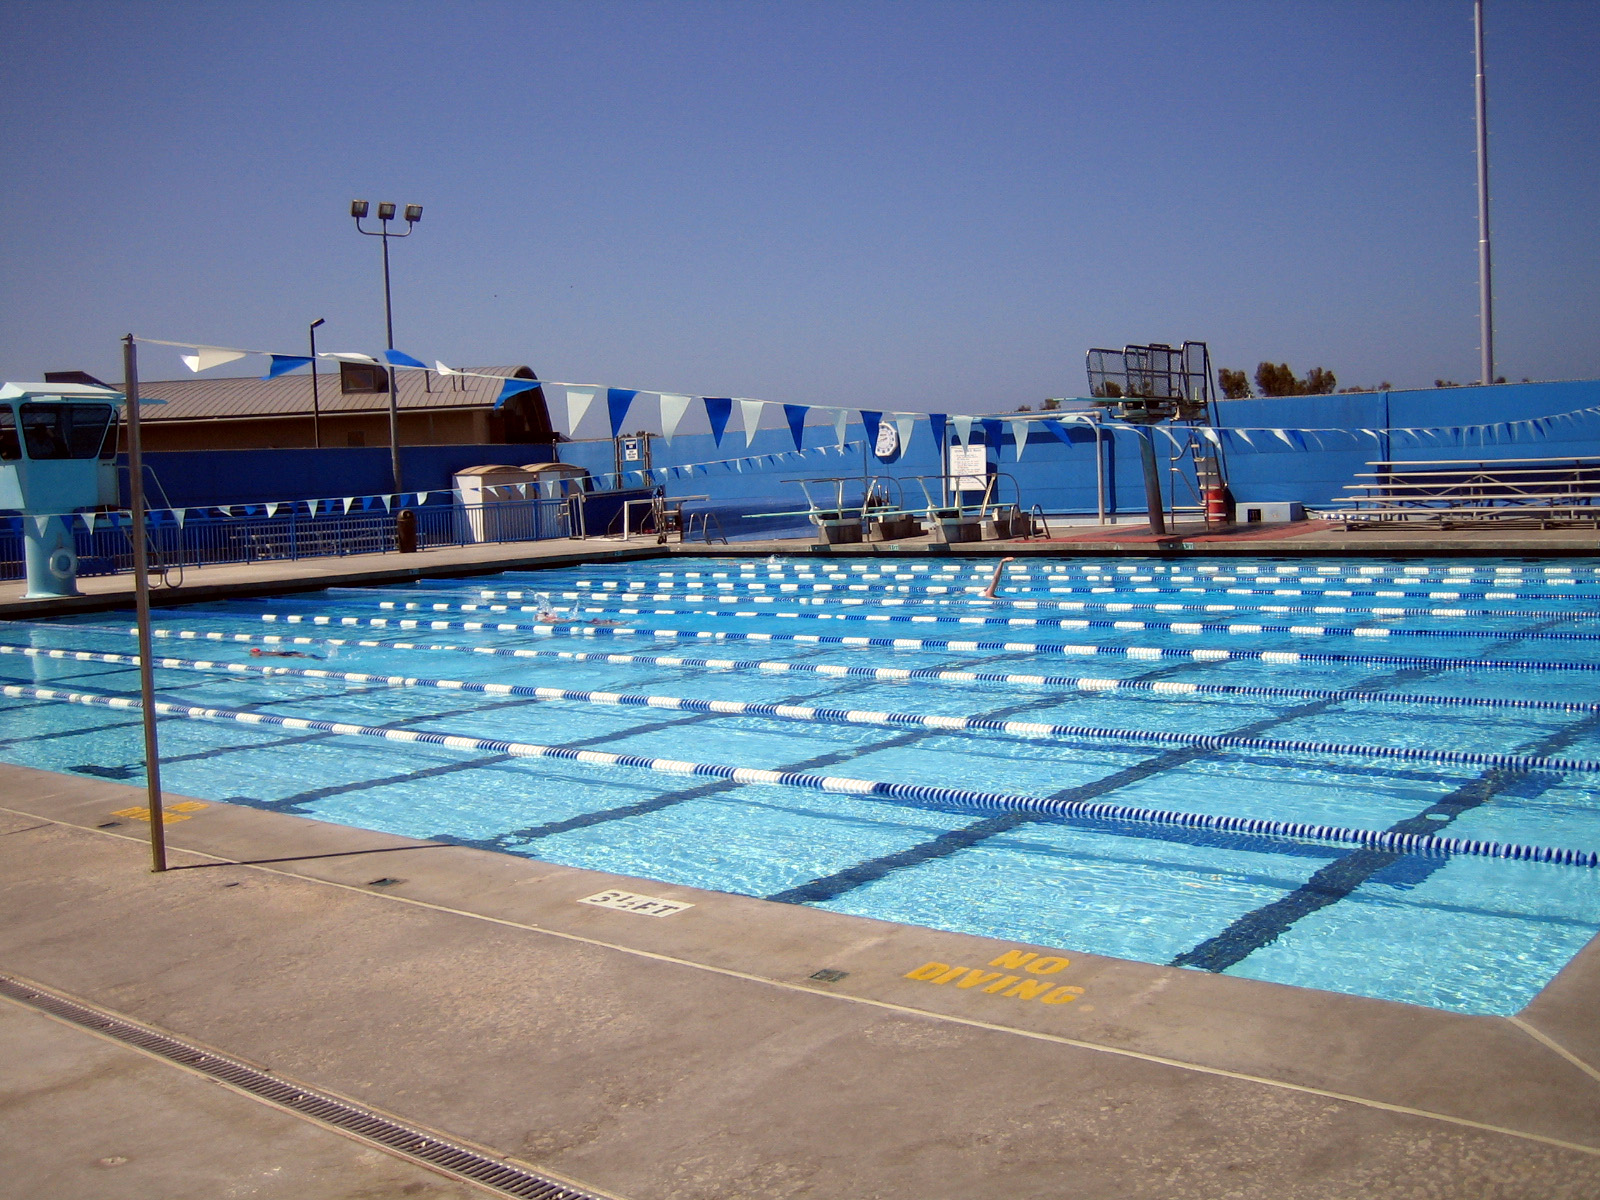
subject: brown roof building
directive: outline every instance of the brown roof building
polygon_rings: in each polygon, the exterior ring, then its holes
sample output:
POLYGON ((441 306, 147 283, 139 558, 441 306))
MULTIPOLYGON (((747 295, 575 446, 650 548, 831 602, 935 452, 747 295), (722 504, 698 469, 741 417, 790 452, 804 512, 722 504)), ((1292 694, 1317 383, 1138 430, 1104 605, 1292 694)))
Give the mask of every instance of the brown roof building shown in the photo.
MULTIPOLYGON (((340 363, 337 371, 319 367, 315 392, 309 369, 267 381, 256 378, 216 378, 140 382, 141 398, 165 402, 139 406, 146 451, 274 448, 388 446, 388 380, 384 366, 340 363)), ((470 368, 479 375, 441 375, 433 371, 403 370, 396 373, 400 442, 404 445, 545 444, 556 442, 542 388, 522 391, 497 408, 503 378, 537 379, 527 365, 470 368)))

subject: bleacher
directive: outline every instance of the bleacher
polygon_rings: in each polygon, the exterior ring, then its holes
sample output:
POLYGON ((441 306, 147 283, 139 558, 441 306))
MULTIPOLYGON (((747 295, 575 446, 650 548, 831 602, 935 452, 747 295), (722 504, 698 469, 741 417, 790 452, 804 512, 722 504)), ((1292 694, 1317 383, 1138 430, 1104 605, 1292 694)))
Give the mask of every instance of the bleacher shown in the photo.
POLYGON ((1365 464, 1373 470, 1356 475, 1356 482, 1345 485, 1347 506, 1324 515, 1351 530, 1401 522, 1447 528, 1486 523, 1525 525, 1538 528, 1590 524, 1600 528, 1600 457, 1563 458, 1377 461, 1365 464))

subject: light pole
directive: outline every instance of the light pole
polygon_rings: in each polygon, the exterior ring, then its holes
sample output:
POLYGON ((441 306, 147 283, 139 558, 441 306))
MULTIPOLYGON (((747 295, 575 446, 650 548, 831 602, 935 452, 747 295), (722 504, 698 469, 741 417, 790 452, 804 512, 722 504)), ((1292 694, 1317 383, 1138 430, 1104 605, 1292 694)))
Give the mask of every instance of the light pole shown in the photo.
POLYGON ((313 392, 314 447, 320 449, 322 445, 320 433, 320 413, 316 342, 316 329, 325 323, 325 319, 319 318, 309 325, 311 373, 313 392))
MULTIPOLYGON (((382 237, 387 348, 394 350, 388 243, 389 239, 409 236, 422 215, 422 205, 407 205, 403 214, 408 227, 404 233, 390 233, 388 223, 395 219, 397 206, 391 202, 379 202, 377 215, 381 228, 377 232, 362 228, 362 220, 368 216, 369 206, 366 200, 353 200, 350 211, 358 231, 364 235, 382 237)), ((393 363, 385 365, 388 379, 389 417, 393 486, 397 494, 402 490, 402 474, 400 461, 397 393, 393 363)))

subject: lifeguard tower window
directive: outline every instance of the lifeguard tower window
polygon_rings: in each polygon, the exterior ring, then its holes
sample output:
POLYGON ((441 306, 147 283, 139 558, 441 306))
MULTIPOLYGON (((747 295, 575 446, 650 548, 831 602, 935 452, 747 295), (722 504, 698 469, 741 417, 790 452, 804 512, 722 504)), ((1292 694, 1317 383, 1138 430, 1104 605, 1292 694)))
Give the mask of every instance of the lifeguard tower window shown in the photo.
POLYGON ((20 445, 13 410, 8 406, 0 406, 0 461, 8 461, 19 460, 21 456, 20 445))
POLYGON ((112 407, 108 405, 27 403, 20 405, 20 422, 28 456, 32 460, 67 459, 90 459, 99 457, 113 413, 112 407))
POLYGON ((381 365, 340 362, 340 380, 342 394, 369 394, 386 393, 389 385, 387 372, 381 365))

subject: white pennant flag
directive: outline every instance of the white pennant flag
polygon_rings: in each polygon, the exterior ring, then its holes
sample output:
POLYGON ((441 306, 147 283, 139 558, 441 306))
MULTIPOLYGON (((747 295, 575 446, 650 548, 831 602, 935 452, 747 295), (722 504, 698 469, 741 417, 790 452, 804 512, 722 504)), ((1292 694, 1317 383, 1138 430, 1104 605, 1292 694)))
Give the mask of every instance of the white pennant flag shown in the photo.
POLYGON ((565 390, 568 413, 568 437, 575 437, 579 425, 595 396, 595 392, 591 390, 586 391, 569 388, 565 390))
POLYGON ((660 418, 662 435, 669 446, 677 428, 691 401, 691 397, 684 395, 660 393, 660 418))
POLYGON ((386 511, 387 512, 391 510, 391 501, 395 498, 389 495, 385 495, 380 498, 386 511))
POLYGON ((38 533, 41 537, 46 533, 51 519, 51 515, 43 515, 41 516, 34 516, 33 520, 36 526, 38 533))
POLYGON ((280 506, 278 502, 270 502, 265 504, 266 514, 269 518, 274 517, 277 511, 280 506))
POLYGON ((346 497, 342 501, 345 515, 348 515, 355 502, 356 497, 346 497))
POLYGON ((1023 455, 1027 441, 1030 422, 1022 420, 1008 422, 1015 444, 1015 457, 1019 462, 1023 455))
POLYGON ((320 501, 315 499, 307 500, 309 514, 313 519, 317 514, 320 501))
POLYGON ((952 415, 949 419, 958 439, 963 446, 969 443, 971 429, 975 419, 970 416, 952 415))
POLYGON ((80 514, 89 533, 93 535, 98 514, 94 511, 91 511, 80 514))
POLYGON ((429 492, 416 492, 416 503, 419 508, 425 505, 430 494, 429 492))
POLYGON ((462 372, 448 367, 441 362, 436 360, 435 367, 436 372, 443 376, 450 376, 462 374, 462 372))
POLYGON ((743 422, 747 448, 751 446, 762 417, 765 401, 740 398, 739 402, 743 422))
POLYGON ((179 356, 185 365, 193 372, 199 372, 243 358, 249 352, 216 347, 195 347, 195 354, 179 356))
POLYGON ((899 438, 900 451, 902 455, 906 453, 913 430, 916 419, 915 415, 903 414, 895 414, 895 424, 899 438))
POLYGON ((186 517, 186 509, 182 508, 175 508, 171 510, 177 526, 182 530, 186 517))
POLYGON ((842 455, 846 444, 846 432, 850 418, 849 410, 839 409, 836 414, 834 423, 838 450, 842 455))

